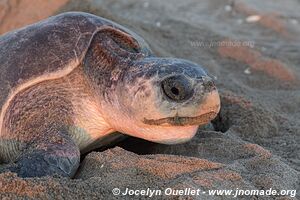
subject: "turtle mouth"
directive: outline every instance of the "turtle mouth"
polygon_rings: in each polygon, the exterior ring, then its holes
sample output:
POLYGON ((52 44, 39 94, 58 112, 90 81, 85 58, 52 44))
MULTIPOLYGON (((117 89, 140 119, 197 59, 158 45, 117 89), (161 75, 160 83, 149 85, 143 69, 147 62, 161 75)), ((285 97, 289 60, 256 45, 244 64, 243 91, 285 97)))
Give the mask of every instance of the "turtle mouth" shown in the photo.
POLYGON ((197 125, 201 125, 209 123, 210 121, 216 117, 218 113, 213 111, 194 117, 179 117, 181 116, 170 117, 158 119, 148 119, 144 118, 143 123, 150 125, 165 125, 178 126, 197 125))

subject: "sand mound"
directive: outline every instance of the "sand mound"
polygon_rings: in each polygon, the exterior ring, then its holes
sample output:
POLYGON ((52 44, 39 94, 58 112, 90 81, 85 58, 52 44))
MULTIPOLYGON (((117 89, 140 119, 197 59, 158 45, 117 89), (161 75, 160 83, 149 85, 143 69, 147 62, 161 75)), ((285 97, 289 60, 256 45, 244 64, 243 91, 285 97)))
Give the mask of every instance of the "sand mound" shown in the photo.
MULTIPOLYGON (((203 192, 213 189, 225 188, 228 189, 267 189, 272 188, 277 190, 297 187, 297 172, 274 156, 268 151, 257 145, 253 144, 235 142, 230 138, 220 135, 212 137, 207 134, 189 143, 190 149, 185 149, 190 151, 198 157, 209 157, 209 159, 219 161, 220 163, 198 158, 169 155, 139 155, 129 152, 117 147, 103 152, 93 152, 87 155, 80 168, 74 180, 70 180, 66 178, 39 178, 21 179, 10 173, 0 175, 1 188, 0 193, 2 197, 37 198, 47 199, 56 198, 63 198, 72 199, 98 197, 96 198, 111 199, 114 197, 111 192, 114 188, 118 188, 124 193, 127 187, 131 189, 142 188, 147 188, 164 190, 168 188, 179 189, 191 188, 195 190, 199 189, 203 192), (216 142, 227 151, 217 150, 211 150, 216 148, 211 146, 216 142), (206 152, 215 152, 215 155, 208 156, 206 152), (199 151, 195 151, 195 145, 202 149, 199 151)), ((193 199, 217 199, 232 198, 232 196, 224 197, 213 197, 206 194, 202 193, 197 196, 193 196, 193 199)), ((164 198, 171 197, 164 194, 158 197, 164 198)), ((175 195, 171 196, 172 199, 180 196, 175 195)), ((187 151, 182 151, 177 153, 183 153, 187 151)), ((124 197, 130 198, 130 195, 124 197)))

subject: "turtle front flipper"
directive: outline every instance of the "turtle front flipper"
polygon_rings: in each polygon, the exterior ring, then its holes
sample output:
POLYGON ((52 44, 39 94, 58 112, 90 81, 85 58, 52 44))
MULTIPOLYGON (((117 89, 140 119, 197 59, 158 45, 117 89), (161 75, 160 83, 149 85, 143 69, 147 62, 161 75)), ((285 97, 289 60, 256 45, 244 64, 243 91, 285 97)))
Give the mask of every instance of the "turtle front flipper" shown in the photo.
POLYGON ((4 171, 9 171, 17 173, 21 177, 35 177, 50 176, 57 175, 67 177, 72 177, 75 173, 79 165, 80 159, 80 153, 78 148, 68 135, 64 130, 56 131, 58 130, 48 130, 47 136, 38 139, 32 142, 22 153, 18 158, 15 163, 6 166, 4 171))

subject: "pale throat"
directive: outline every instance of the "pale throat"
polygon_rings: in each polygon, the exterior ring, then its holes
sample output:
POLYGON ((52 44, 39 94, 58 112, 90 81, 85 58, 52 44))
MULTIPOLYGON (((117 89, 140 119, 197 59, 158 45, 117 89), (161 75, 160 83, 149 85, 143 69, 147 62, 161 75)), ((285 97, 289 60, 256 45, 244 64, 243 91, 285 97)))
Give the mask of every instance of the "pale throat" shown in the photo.
MULTIPOLYGON (((199 125, 185 126, 160 126, 144 124, 142 121, 137 119, 132 116, 125 116, 123 115, 119 116, 115 115, 111 116, 114 120, 115 124, 114 129, 124 134, 135 137, 154 142, 158 143, 169 144, 173 144, 182 143, 190 140, 197 132, 199 125)), ((116 111, 112 113, 117 113, 116 111)))
POLYGON ((97 140, 103 138, 111 133, 116 132, 106 121, 102 114, 101 109, 99 105, 95 99, 91 97, 86 97, 79 100, 77 99, 73 101, 74 108, 74 118, 73 116, 74 127, 70 127, 71 134, 73 139, 80 149, 83 149, 91 144, 97 140))

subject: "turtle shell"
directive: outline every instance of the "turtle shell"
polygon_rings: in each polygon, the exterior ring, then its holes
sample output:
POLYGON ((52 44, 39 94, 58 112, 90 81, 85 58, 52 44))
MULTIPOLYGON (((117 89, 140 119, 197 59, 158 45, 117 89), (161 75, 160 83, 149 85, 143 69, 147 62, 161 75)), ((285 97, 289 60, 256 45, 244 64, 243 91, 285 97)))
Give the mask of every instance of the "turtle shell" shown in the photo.
POLYGON ((91 14, 79 12, 67 12, 25 27, 8 33, 0 37, 0 101, 1 113, 3 113, 5 103, 10 98, 22 88, 30 86, 38 82, 56 77, 63 76, 77 67, 83 59, 91 41, 95 33, 104 26, 109 26, 125 32, 132 36, 138 43, 143 54, 151 54, 151 51, 143 39, 131 31, 111 21, 91 14))

